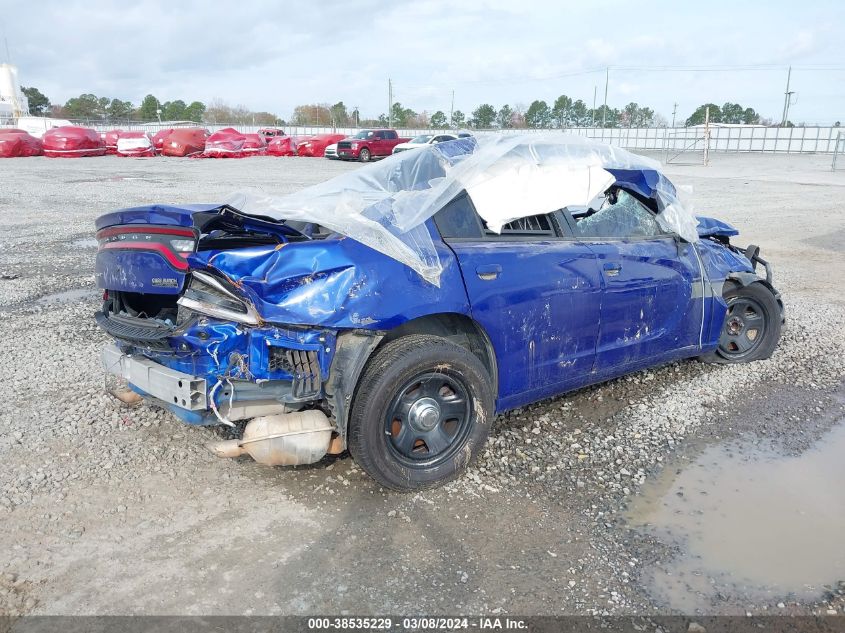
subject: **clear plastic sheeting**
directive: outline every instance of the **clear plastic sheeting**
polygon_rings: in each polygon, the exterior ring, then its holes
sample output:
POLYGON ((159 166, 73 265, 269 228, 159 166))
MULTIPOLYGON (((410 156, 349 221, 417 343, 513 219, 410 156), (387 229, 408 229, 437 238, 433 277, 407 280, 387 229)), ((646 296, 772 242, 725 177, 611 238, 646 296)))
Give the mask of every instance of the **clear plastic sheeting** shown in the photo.
MULTIPOLYGON (((570 207, 588 207, 618 179, 610 171, 627 170, 647 170, 659 173, 659 162, 581 137, 558 134, 535 134, 527 135, 492 135, 446 142, 396 154, 380 161, 287 196, 239 193, 226 202, 245 213, 283 220, 316 223, 356 240, 411 267, 431 283, 438 284, 442 266, 425 222, 462 191, 466 190, 489 230, 499 232, 502 226, 517 219, 570 207)), ((657 219, 661 226, 691 242, 698 240, 696 218, 684 209, 671 182, 660 176, 644 195, 655 198, 659 211, 657 219)))

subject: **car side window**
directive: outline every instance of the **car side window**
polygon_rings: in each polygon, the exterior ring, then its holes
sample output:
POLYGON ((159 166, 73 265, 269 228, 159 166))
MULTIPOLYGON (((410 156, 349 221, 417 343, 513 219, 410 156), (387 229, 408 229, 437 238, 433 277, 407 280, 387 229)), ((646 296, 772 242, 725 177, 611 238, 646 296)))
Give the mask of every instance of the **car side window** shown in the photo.
POLYGON ((461 193, 434 215, 434 221, 442 238, 482 238, 482 231, 478 216, 467 194, 461 193))
POLYGON ((398 137, 397 133, 394 131, 384 131, 383 134, 385 139, 397 139, 398 137))
MULTIPOLYGON (((556 232, 549 215, 543 214, 520 218, 502 226, 500 236, 521 236, 556 237, 556 232)), ((487 234, 491 236, 497 236, 492 231, 486 230, 487 234)))
POLYGON ((442 238, 486 239, 499 241, 517 239, 546 239, 558 237, 558 228, 560 224, 552 218, 552 214, 541 214, 517 219, 503 226, 499 234, 488 229, 485 222, 477 213, 471 200, 466 192, 462 192, 435 214, 433 218, 442 238))
POLYGON ((658 223, 654 213, 644 204, 633 195, 622 189, 615 189, 608 192, 598 210, 590 209, 571 212, 576 236, 584 238, 614 238, 619 239, 643 237, 657 237, 669 235, 658 223))

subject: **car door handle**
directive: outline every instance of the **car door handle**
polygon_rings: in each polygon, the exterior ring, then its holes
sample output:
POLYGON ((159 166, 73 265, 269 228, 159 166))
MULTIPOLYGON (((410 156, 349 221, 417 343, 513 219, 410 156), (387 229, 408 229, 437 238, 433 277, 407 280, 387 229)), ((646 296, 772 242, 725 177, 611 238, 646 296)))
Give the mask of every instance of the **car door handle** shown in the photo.
POLYGON ((489 264, 487 265, 481 265, 476 268, 477 275, 480 279, 485 281, 494 280, 498 277, 502 270, 500 265, 496 264, 489 264))
POLYGON ((605 275, 613 277, 618 276, 621 271, 622 267, 620 263, 612 262, 607 262, 603 264, 603 268, 605 275))

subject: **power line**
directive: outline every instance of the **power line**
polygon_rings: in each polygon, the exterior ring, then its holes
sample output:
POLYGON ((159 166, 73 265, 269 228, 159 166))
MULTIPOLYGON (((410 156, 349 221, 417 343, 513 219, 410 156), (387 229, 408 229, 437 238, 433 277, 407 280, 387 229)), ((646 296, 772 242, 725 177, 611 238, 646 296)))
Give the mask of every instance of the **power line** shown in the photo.
MULTIPOLYGON (((500 77, 493 79, 467 80, 460 83, 463 85, 488 85, 530 83, 600 73, 605 73, 611 70, 627 72, 761 72, 782 71, 787 69, 789 65, 781 64, 731 64, 729 65, 680 65, 634 66, 614 65, 573 71, 569 71, 540 76, 500 77)), ((817 64, 815 65, 792 65, 793 70, 815 72, 819 71, 826 72, 845 71, 845 65, 837 64, 817 64)), ((411 88, 437 88, 438 84, 406 84, 411 88)))

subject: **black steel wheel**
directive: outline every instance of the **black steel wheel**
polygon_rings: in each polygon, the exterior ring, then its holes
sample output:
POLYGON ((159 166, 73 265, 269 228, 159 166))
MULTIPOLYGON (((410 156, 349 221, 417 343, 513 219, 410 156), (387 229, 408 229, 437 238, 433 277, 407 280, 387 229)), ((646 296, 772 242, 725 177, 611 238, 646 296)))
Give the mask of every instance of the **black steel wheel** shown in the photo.
POLYGON ((724 293, 727 309, 717 349, 705 359, 713 362, 730 363, 748 362, 768 358, 773 352, 780 338, 782 317, 780 307, 772 291, 761 283, 756 282, 744 287, 732 286, 724 293))
POLYGON ((384 420, 384 431, 389 440, 388 446, 395 454, 396 458, 409 468, 423 468, 449 458, 450 453, 460 446, 470 428, 472 416, 472 404, 462 377, 455 372, 449 371, 425 372, 415 376, 400 388, 388 407, 384 420))
POLYGON ((440 485, 461 473, 485 443, 494 414, 492 381, 482 362, 470 351, 441 337, 426 335, 409 335, 390 342, 375 352, 362 373, 351 409, 348 440, 350 452, 362 468, 381 485, 395 490, 410 491, 440 485))

